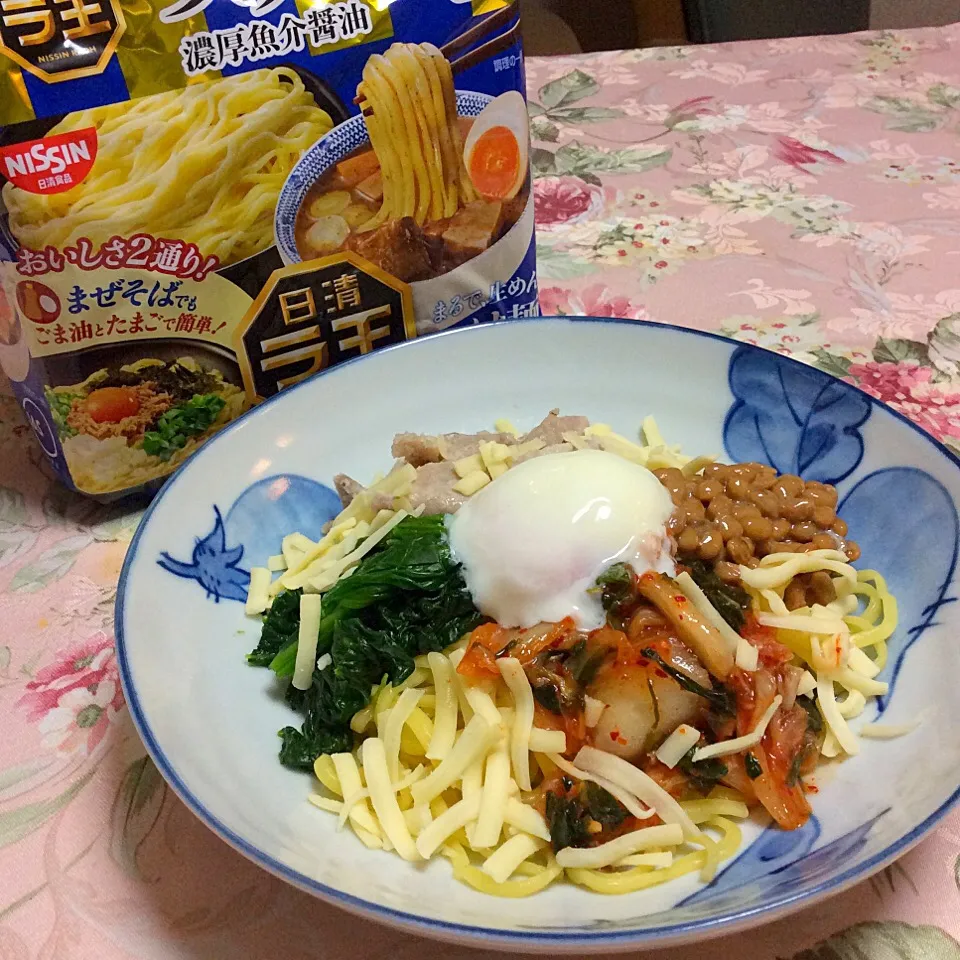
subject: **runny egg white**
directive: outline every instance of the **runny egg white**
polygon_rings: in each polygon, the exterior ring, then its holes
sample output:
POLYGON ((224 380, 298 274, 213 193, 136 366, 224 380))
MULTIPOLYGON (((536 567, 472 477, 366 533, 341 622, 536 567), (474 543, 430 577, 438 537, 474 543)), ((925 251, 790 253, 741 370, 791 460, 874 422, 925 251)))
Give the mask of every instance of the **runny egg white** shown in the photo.
POLYGON ((639 575, 649 570, 673 572, 665 526, 674 508, 668 493, 650 470, 612 454, 595 449, 536 457, 514 467, 471 497, 449 521, 449 541, 456 559, 462 563, 466 584, 479 611, 508 627, 529 627, 542 621, 555 622, 571 615, 581 629, 596 629, 604 624, 604 612, 598 596, 589 592, 599 575, 615 562, 628 562, 639 575))

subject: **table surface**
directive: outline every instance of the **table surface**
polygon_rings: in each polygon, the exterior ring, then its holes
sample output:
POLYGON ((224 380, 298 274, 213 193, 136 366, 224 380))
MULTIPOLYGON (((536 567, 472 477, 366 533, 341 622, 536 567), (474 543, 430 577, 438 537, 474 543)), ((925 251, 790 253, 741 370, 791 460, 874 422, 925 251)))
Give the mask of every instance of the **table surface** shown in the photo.
MULTIPOLYGON (((596 54, 528 62, 543 312, 651 318, 714 331, 813 363, 870 391, 960 451, 960 31, 952 28, 596 54)), ((112 615, 118 572, 139 514, 129 509, 103 508, 71 495, 53 483, 6 387, 0 388, 0 960, 119 958, 270 960, 324 957, 421 957, 424 942, 348 916, 281 883, 233 852, 184 809, 147 760, 122 703, 112 645, 112 615)), ((960 953, 960 810, 910 853, 870 881, 807 911, 736 939, 658 953, 666 960, 958 960, 960 953)), ((449 947, 441 955, 482 955, 449 947)))

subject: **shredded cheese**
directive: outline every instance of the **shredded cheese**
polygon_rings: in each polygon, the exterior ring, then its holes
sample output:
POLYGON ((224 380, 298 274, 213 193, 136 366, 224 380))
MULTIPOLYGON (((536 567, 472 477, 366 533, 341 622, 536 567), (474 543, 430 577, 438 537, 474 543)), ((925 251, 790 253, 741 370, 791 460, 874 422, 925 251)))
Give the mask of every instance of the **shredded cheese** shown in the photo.
POLYGON ((515 437, 519 437, 520 433, 516 426, 508 419, 502 418, 495 421, 494 427, 497 432, 509 434, 515 437))
POLYGON ((454 668, 449 659, 441 653, 431 652, 426 657, 433 676, 436 699, 433 730, 429 745, 426 752, 426 758, 433 760, 441 760, 448 754, 456 739, 458 716, 457 695, 454 677, 454 668))
MULTIPOLYGON (((849 629, 841 622, 841 629, 824 641, 819 636, 810 636, 810 663, 818 671, 828 671, 838 669, 845 665, 850 648, 849 635, 849 629)), ((810 617, 805 619, 812 621, 816 618, 810 617)))
POLYGON ((810 696, 816 689, 817 680, 808 670, 804 670, 802 675, 798 684, 797 693, 798 696, 810 696))
POLYGON ((578 450, 587 449, 589 446, 589 441, 583 436, 573 431, 564 431, 561 436, 563 441, 569 444, 578 450))
POLYGON ((480 848, 489 848, 497 845, 503 827, 507 797, 507 789, 510 776, 510 759, 505 744, 501 744, 498 748, 489 754, 486 761, 485 776, 481 796, 481 805, 471 843, 480 848))
POLYGON ((845 626, 839 618, 830 619, 811 616, 791 615, 784 617, 762 614, 756 619, 763 625, 773 628, 803 633, 831 635, 844 632, 845 626))
POLYGON ((839 744, 832 731, 828 728, 825 735, 823 744, 821 748, 821 754, 829 759, 835 758, 842 752, 839 744))
POLYGON ((675 799, 649 776, 625 760, 585 745, 574 758, 576 764, 589 772, 602 776, 631 793, 654 810, 665 823, 680 824, 686 839, 699 839, 700 832, 675 799))
POLYGON ((270 601, 268 591, 272 579, 270 571, 265 567, 253 567, 250 571, 250 580, 244 612, 248 615, 255 615, 263 613, 267 608, 270 601))
POLYGON ((491 725, 496 727, 502 725, 502 715, 495 703, 491 694, 491 688, 484 688, 482 680, 481 683, 465 685, 465 695, 469 704, 475 713, 484 717, 491 725))
MULTIPOLYGON (((353 793, 345 796, 339 819, 338 829, 342 828, 356 804, 365 800, 371 796, 370 787, 363 787, 353 793)), ((425 768, 420 764, 416 769, 407 773, 399 782, 390 782, 390 788, 394 794, 398 794, 407 789, 425 775, 425 768)))
POLYGON ((749 733, 742 736, 703 747, 695 751, 693 757, 694 762, 721 756, 731 755, 756 745, 762 738, 769 724, 782 702, 782 696, 778 694, 761 717, 755 728, 749 733))
POLYGON ((545 841, 525 834, 518 834, 508 840, 484 861, 480 868, 496 882, 500 883, 504 882, 512 875, 519 865, 543 847, 545 841))
POLYGON ((545 820, 535 808, 522 802, 515 797, 509 797, 507 801, 504 816, 505 823, 523 832, 547 841, 551 839, 549 828, 545 820))
POLYGON ((465 496, 471 496, 491 482, 490 476, 483 470, 478 470, 469 474, 453 485, 453 490, 465 496))
POLYGON ((897 724, 864 723, 861 727, 859 732, 862 737, 885 740, 898 738, 914 732, 921 725, 921 720, 917 719, 908 723, 897 724))
POLYGON ((336 800, 317 794, 312 794, 307 798, 311 803, 318 808, 329 812, 339 814, 344 802, 336 800))
POLYGON ((482 756, 477 758, 474 762, 470 764, 464 773, 461 782, 461 792, 464 798, 475 795, 480 796, 482 791, 485 760, 482 756))
MULTIPOLYGON (((350 797, 361 793, 363 789, 360 772, 355 759, 351 753, 339 753, 331 755, 332 760, 344 797, 350 797)), ((359 827, 379 839, 381 832, 376 820, 370 810, 366 798, 359 798, 352 806, 347 815, 355 829, 359 827)))
POLYGON ((613 864, 618 867, 623 867, 646 866, 665 869, 670 867, 673 862, 673 854, 669 851, 660 851, 662 852, 634 854, 627 856, 613 864))
POLYGON ((676 583, 698 611, 714 626, 728 645, 731 653, 738 650, 742 638, 734 631, 720 615, 704 593, 688 573, 682 572, 676 578, 676 583))
POLYGON ((355 526, 340 539, 328 546, 321 555, 300 570, 289 570, 277 581, 286 589, 290 590, 304 588, 313 581, 322 579, 328 570, 343 557, 350 552, 359 541, 369 533, 369 524, 364 520, 355 526))
POLYGON ((770 608, 772 614, 776 616, 789 616, 790 612, 781 596, 775 591, 771 589, 764 589, 759 592, 770 608))
POLYGON ((403 729, 408 719, 417 706, 423 694, 423 690, 407 688, 403 690, 395 705, 390 709, 383 736, 384 746, 388 770, 392 781, 396 781, 399 777, 400 762, 399 758, 401 737, 403 729))
POLYGON ((486 719, 479 715, 474 715, 469 722, 444 760, 423 780, 414 785, 411 791, 415 804, 428 803, 459 779, 470 764, 485 753, 499 733, 499 727, 492 726, 486 719))
MULTIPOLYGON (((585 694, 584 701, 584 720, 586 727, 591 729, 596 726, 603 712, 608 705, 602 701, 585 694)), ((553 751, 542 751, 545 752, 553 752, 562 753, 566 750, 557 750, 553 751)))
POLYGON ((530 741, 534 715, 534 702, 531 688, 522 665, 516 658, 501 658, 496 661, 500 672, 513 697, 516 712, 510 735, 510 748, 514 777, 521 790, 531 790, 529 762, 530 741))
POLYGON ((341 559, 332 564, 328 569, 323 571, 323 589, 329 589, 336 581, 346 568, 355 565, 389 534, 403 519, 410 515, 406 510, 399 510, 385 523, 378 529, 365 538, 361 544, 341 559))
POLYGON ((850 669, 869 679, 875 678, 880 672, 880 667, 862 650, 855 646, 851 646, 847 660, 847 664, 850 669))
POLYGON ((474 711, 466 695, 467 686, 463 678, 456 671, 466 652, 465 648, 460 648, 451 651, 447 656, 453 668, 453 676, 459 709, 466 725, 473 716, 474 711))
POLYGON ((883 681, 877 681, 847 667, 836 671, 833 675, 834 679, 850 690, 858 692, 866 696, 878 696, 886 694, 889 689, 889 684, 883 681))
POLYGON ((671 733, 655 752, 657 759, 672 770, 686 754, 700 739, 701 735, 699 731, 689 725, 681 724, 671 733))
POLYGON ((484 471, 484 465, 479 453, 463 458, 454 462, 454 470, 461 479, 468 477, 472 473, 484 471))
POLYGON ((530 453, 538 451, 546 446, 545 440, 536 438, 509 447, 508 461, 513 462, 530 453))
POLYGON ((556 854, 557 863, 564 868, 582 868, 595 869, 613 865, 625 857, 651 848, 680 845, 685 839, 683 830, 678 823, 667 823, 660 825, 647 827, 625 834, 610 841, 594 847, 586 848, 565 847, 556 854))
POLYGON ((539 728, 533 728, 530 733, 529 748, 531 752, 562 754, 566 752, 566 735, 564 731, 558 730, 550 730, 539 728))
POLYGON ((647 819, 655 815, 656 811, 651 808, 644 807, 635 795, 618 784, 602 776, 577 767, 557 754, 551 754, 546 756, 552 765, 561 769, 569 775, 581 780, 593 782, 600 786, 613 796, 635 817, 639 819, 647 819))
MULTIPOLYGON (((817 698, 820 709, 840 749, 850 755, 855 755, 859 753, 859 744, 842 715, 835 698, 834 681, 831 676, 818 672, 817 698)), ((826 743, 823 750, 826 756, 826 747, 826 743)))
POLYGON ((277 555, 273 555, 268 558, 266 566, 270 572, 280 572, 285 570, 287 566, 286 560, 282 553, 277 555))
POLYGON ((510 448, 504 444, 492 441, 488 441, 480 444, 479 449, 479 455, 481 459, 483 467, 486 471, 491 472, 494 466, 505 463, 509 453, 510 448))
POLYGON ((403 860, 420 860, 420 855, 407 826, 392 788, 383 743, 379 738, 371 737, 361 743, 361 755, 364 773, 374 809, 384 833, 403 860))
POLYGON ((625 459, 643 466, 647 466, 648 458, 648 451, 624 437, 612 432, 599 436, 599 444, 602 450, 615 454, 625 459))
POLYGON ((457 830, 465 826, 477 817, 481 803, 481 798, 478 794, 459 801, 435 818, 417 837, 416 848, 421 857, 427 859, 457 830))
POLYGON ((311 687, 313 680, 313 673, 316 665, 318 640, 321 617, 321 596, 302 594, 299 601, 300 620, 298 631, 298 641, 292 685, 299 690, 306 690, 311 687))
POLYGON ((285 569, 289 569, 300 561, 305 554, 316 547, 316 543, 301 533, 295 532, 284 537, 281 544, 281 553, 285 562, 285 569))
POLYGON ((641 424, 641 430, 644 442, 648 446, 665 446, 666 442, 653 415, 648 415, 643 420, 641 424))
POLYGON ((680 467, 681 471, 686 478, 690 478, 700 472, 706 466, 713 463, 718 459, 716 454, 699 456, 692 459, 680 467))
POLYGON ((758 649, 745 638, 741 636, 738 640, 735 655, 735 663, 741 669, 747 672, 756 672, 759 663, 758 656, 758 649))

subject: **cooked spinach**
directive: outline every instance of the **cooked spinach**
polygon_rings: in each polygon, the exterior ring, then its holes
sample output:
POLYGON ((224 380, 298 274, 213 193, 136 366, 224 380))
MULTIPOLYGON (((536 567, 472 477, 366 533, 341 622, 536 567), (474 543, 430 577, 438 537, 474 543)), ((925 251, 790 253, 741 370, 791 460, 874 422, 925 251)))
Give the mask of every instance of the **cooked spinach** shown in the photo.
POLYGON ((225 405, 225 400, 217 394, 211 393, 203 395, 195 395, 190 399, 171 408, 161 415, 152 429, 145 432, 143 439, 143 449, 145 453, 167 461, 179 449, 183 448, 189 439, 205 432, 216 420, 225 405))
MULTIPOLYGON (((372 688, 385 677, 392 683, 402 682, 413 672, 415 656, 444 649, 484 620, 474 606, 446 540, 443 516, 405 518, 357 567, 351 577, 341 580, 324 596, 317 655, 330 654, 333 662, 324 670, 314 672, 312 686, 300 696, 294 695, 294 705, 304 716, 303 729, 284 728, 281 761, 288 766, 309 769, 319 754, 349 748, 352 739, 348 725, 352 716, 369 702, 372 688)), ((281 679, 292 675, 296 658, 299 604, 297 597, 296 627, 292 609, 283 609, 275 624, 268 615, 258 648, 248 657, 251 663, 263 664, 270 652, 277 648, 268 664, 281 679)))
POLYGON ((632 571, 626 563, 615 563, 597 578, 596 587, 599 591, 602 605, 607 612, 614 612, 630 601, 635 597, 635 579, 632 571))
POLYGON ((698 790, 705 793, 712 789, 720 779, 727 775, 728 767, 718 759, 713 758, 696 762, 693 758, 696 747, 692 747, 679 762, 677 766, 693 781, 698 790))
POLYGON ((566 847, 585 847, 591 837, 588 831, 588 819, 583 808, 576 799, 549 792, 546 795, 546 819, 550 832, 552 849, 557 852, 566 847))
POLYGON ((629 815, 629 811, 608 791, 592 781, 588 781, 583 784, 580 796, 592 818, 606 828, 618 827, 629 815))
POLYGON ((688 569, 691 577, 700 588, 717 611, 733 630, 739 633, 743 626, 750 602, 748 594, 738 585, 725 583, 717 575, 713 566, 700 559, 690 558, 680 558, 680 563, 688 569))
POLYGON ((712 690, 704 687, 686 674, 667 663, 653 648, 643 648, 641 654, 654 662, 684 689, 707 700, 713 713, 719 716, 732 716, 735 708, 732 693, 722 686, 712 690))
POLYGON ((762 775, 762 768, 760 763, 756 756, 750 752, 746 752, 744 760, 746 775, 751 779, 756 779, 762 775))
POLYGON ((259 643, 256 649, 247 655, 248 663, 258 666, 269 666, 280 650, 297 641, 300 620, 299 609, 301 590, 282 592, 276 597, 264 620, 259 643))
POLYGON ((591 822, 599 823, 604 829, 611 829, 620 825, 629 815, 629 811, 606 790, 593 782, 587 781, 582 784, 576 794, 561 795, 550 791, 546 796, 546 817, 551 835, 551 844, 555 852, 567 847, 583 847, 598 839, 599 833, 592 833, 590 829, 591 822))

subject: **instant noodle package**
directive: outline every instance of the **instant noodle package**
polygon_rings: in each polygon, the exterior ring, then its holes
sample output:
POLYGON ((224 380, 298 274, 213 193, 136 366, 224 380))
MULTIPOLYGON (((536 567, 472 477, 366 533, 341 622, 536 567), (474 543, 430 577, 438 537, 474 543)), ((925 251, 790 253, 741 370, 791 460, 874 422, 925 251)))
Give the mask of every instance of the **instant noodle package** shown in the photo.
POLYGON ((0 363, 57 475, 80 492, 110 498, 158 482, 209 437, 252 405, 329 367, 400 341, 461 325, 537 314, 528 133, 517 5, 501 0, 5 0, 0 2, 0 363))

